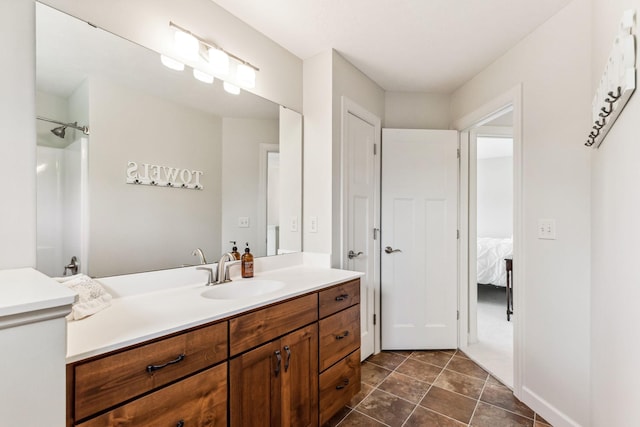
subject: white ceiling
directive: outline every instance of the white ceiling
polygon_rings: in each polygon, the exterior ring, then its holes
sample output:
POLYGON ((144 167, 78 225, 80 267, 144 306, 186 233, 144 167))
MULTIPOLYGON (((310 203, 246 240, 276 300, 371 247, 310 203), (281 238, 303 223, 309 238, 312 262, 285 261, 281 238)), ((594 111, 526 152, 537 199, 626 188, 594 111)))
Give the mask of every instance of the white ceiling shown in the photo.
POLYGON ((218 4, 302 59, 306 59, 326 50, 333 48, 387 91, 401 91, 439 93, 450 93, 486 67, 572 0, 269 0, 213 0, 218 4))

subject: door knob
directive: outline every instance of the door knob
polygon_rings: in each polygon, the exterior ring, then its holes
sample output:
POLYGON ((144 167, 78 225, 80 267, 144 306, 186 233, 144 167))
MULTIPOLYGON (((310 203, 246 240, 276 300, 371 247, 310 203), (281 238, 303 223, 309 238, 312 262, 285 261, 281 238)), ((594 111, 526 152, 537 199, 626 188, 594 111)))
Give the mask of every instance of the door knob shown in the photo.
POLYGON ((393 249, 392 247, 388 246, 384 249, 385 253, 390 254, 396 252, 403 252, 399 249, 393 249))
POLYGON ((351 249, 348 253, 348 258, 351 259, 357 258, 359 256, 363 254, 363 252, 358 252, 356 253, 352 250, 351 249))

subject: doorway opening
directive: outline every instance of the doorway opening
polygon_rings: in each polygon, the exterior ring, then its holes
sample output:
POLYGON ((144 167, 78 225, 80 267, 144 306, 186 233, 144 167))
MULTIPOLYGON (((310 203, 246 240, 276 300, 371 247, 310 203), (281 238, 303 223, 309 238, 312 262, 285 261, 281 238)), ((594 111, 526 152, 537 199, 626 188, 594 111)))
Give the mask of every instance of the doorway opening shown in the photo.
POLYGON ((511 275, 513 263, 513 111, 506 111, 501 115, 469 132, 469 258, 469 331, 467 353, 504 383, 513 388, 513 325, 515 321, 513 306, 513 283, 511 275))
MULTIPOLYGON (((458 293, 459 321, 458 347, 477 363, 514 391, 517 397, 522 391, 522 377, 523 353, 522 349, 523 325, 526 320, 525 308, 522 303, 526 297, 526 284, 524 278, 525 262, 522 245, 523 227, 522 184, 523 179, 522 160, 522 85, 519 84, 456 121, 453 127, 460 130, 459 225, 460 230, 458 275, 459 281, 458 293), (478 346, 478 253, 477 182, 476 175, 478 167, 477 137, 507 138, 511 135, 512 155, 512 215, 512 253, 509 278, 513 289, 512 297, 513 315, 507 320, 506 290, 488 289, 500 292, 499 315, 511 330, 508 334, 512 339, 512 344, 506 346, 511 350, 508 360, 501 359, 498 352, 482 352, 482 346, 478 346)), ((501 254, 503 265, 496 264, 497 268, 507 268, 507 254, 501 254)), ((479 292, 486 290, 481 287, 479 292)))

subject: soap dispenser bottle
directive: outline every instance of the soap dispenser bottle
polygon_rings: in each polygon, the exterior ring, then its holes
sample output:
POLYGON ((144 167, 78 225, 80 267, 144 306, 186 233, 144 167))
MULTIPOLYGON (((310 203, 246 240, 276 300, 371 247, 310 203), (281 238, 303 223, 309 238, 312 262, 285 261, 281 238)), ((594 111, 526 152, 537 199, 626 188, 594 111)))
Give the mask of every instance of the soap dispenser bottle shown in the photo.
POLYGON ((231 253, 236 261, 241 259, 241 256, 237 249, 236 241, 230 241, 233 245, 231 253))
POLYGON ((253 256, 250 252, 250 249, 247 241, 244 253, 241 257, 241 274, 243 278, 252 278, 254 273, 253 264, 253 256))

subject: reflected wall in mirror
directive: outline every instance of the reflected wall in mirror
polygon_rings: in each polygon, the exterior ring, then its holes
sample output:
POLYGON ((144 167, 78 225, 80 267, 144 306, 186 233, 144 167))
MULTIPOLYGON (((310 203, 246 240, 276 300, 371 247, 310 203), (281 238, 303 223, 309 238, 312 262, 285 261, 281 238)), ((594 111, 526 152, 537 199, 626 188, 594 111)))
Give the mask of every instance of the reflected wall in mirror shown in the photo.
POLYGON ((97 277, 176 267, 199 263, 199 258, 191 254, 195 248, 202 248, 210 264, 232 248, 230 241, 236 241, 241 252, 248 241, 254 256, 301 251, 301 157, 302 119, 299 114, 247 92, 232 96, 224 91, 220 79, 209 85, 192 78, 189 69, 179 72, 162 67, 158 54, 42 4, 36 3, 36 111, 38 116, 89 127, 90 136, 68 126, 63 138, 50 132, 58 125, 37 119, 38 206, 37 269, 51 276, 61 276, 73 255, 78 259, 79 271, 97 277), (127 163, 131 162, 201 171, 202 190, 194 190, 126 184, 127 163))

